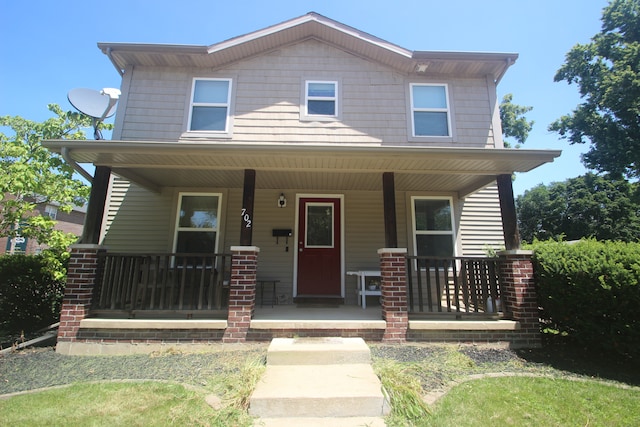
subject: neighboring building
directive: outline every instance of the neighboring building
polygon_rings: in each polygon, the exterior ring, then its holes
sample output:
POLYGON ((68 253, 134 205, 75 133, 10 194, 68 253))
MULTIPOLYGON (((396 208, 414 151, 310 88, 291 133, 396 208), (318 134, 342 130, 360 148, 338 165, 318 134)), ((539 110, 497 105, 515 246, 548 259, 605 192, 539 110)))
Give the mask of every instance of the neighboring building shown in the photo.
MULTIPOLYGON (((86 213, 86 207, 75 207, 69 212, 64 212, 58 208, 57 204, 51 203, 37 203, 32 215, 38 215, 49 216, 56 221, 55 229, 68 233, 72 233, 79 237, 82 235, 84 221, 86 213)), ((13 250, 13 253, 36 254, 47 248, 47 246, 36 241, 35 239, 20 236, 15 238, 15 241, 6 237, 0 237, 0 254, 9 253, 13 250)))
MULTIPOLYGON (((503 144, 496 87, 506 71, 517 60, 517 54, 411 51, 317 14, 310 14, 209 46, 160 45, 119 43, 97 44, 123 78, 112 141, 49 141, 44 144, 54 151, 65 151, 75 161, 111 168, 112 174, 99 241, 111 253, 228 253, 234 247, 256 247, 258 279, 276 280, 278 300, 285 302, 324 298, 355 306, 359 302, 356 279, 347 272, 381 269, 378 248, 406 248, 409 255, 448 257, 482 256, 487 247, 498 249, 514 236, 513 230, 503 232, 503 224, 515 224, 515 217, 502 219, 500 201, 513 204, 510 174, 529 171, 558 157, 559 151, 506 149, 503 144), (506 177, 499 192, 495 180, 506 177)), ((129 309, 136 302, 112 300, 111 308, 129 309)), ((219 280, 227 287, 229 276, 219 280)))

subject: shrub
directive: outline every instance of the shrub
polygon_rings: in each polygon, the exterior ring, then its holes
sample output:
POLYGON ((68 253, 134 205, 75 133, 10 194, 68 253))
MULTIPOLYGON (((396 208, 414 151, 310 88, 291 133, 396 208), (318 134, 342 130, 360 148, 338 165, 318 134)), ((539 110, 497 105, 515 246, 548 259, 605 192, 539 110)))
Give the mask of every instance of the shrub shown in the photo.
POLYGON ((58 321, 65 283, 65 259, 48 253, 41 255, 6 255, 0 257, 0 331, 10 334, 17 334, 23 331, 27 333, 35 331, 58 321))
POLYGON ((535 273, 537 278, 539 303, 543 323, 553 331, 567 336, 579 344, 595 349, 611 350, 629 356, 640 356, 640 243, 602 242, 591 240, 583 240, 574 244, 559 242, 537 242, 533 244, 535 273))

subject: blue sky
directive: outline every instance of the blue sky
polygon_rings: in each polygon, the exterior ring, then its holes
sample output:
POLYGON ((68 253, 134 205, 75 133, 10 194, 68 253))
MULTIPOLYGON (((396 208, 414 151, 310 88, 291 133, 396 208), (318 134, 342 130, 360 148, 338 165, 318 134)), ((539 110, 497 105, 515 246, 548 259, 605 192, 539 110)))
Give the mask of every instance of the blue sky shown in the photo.
POLYGON ((553 82, 554 74, 563 63, 566 53, 577 43, 587 43, 601 28, 601 11, 609 3, 605 0, 446 0, 325 0, 321 1, 259 0, 228 1, 214 0, 113 0, 106 2, 67 0, 31 0, 13 1, 5 0, 1 6, 0 43, 0 115, 18 115, 30 120, 41 121, 51 117, 46 104, 56 103, 67 109, 72 109, 65 96, 70 89, 80 87, 97 89, 120 86, 120 77, 105 55, 97 47, 97 42, 131 42, 208 45, 257 30, 313 11, 411 50, 507 52, 516 52, 521 56, 504 77, 498 89, 500 99, 506 92, 514 95, 513 103, 534 107, 527 117, 536 123, 523 149, 562 149, 561 159, 525 174, 518 174, 513 191, 518 195, 538 184, 564 180, 586 173, 579 156, 588 149, 585 145, 572 146, 547 130, 548 125, 559 117, 572 111, 580 101, 576 86, 553 82))

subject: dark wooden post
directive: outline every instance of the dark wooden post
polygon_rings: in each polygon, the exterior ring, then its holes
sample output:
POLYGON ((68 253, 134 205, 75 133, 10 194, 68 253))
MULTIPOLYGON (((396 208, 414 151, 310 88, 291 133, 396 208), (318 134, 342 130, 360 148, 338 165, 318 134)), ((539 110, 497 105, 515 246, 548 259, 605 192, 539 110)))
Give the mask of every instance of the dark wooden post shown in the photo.
POLYGON ((252 242, 253 213, 254 207, 255 184, 256 172, 255 170, 248 169, 244 171, 244 178, 243 201, 241 215, 241 221, 240 244, 242 246, 251 246, 252 242))
POLYGON ((80 242, 86 244, 99 244, 102 223, 110 179, 111 169, 105 166, 96 166, 92 183, 89 201, 83 230, 83 234, 80 242))
POLYGON ((383 175, 383 190, 384 212, 385 240, 385 248, 397 248, 397 228, 395 202, 395 195, 394 172, 385 172, 383 175))
POLYGON ((505 174, 497 176, 497 180, 502 221, 505 244, 506 250, 516 250, 520 248, 520 238, 517 220, 515 204, 512 183, 512 176, 509 174, 505 174))

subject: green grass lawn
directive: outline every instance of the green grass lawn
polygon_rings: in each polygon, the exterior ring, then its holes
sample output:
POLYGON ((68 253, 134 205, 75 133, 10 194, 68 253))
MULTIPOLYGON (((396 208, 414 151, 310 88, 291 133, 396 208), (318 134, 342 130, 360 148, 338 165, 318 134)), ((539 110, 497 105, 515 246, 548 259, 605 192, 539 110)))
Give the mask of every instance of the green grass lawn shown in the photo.
MULTIPOLYGON (((200 426, 252 426, 252 420, 247 411, 250 394, 264 371, 264 358, 259 350, 219 352, 212 359, 201 359, 194 354, 196 363, 188 358, 192 355, 171 352, 139 356, 68 357, 45 359, 54 380, 59 380, 62 375, 72 376, 69 370, 78 370, 88 374, 97 373, 105 379, 107 372, 100 368, 112 369, 114 378, 119 367, 135 364, 149 375, 159 372, 171 372, 185 381, 184 385, 170 381, 137 380, 133 381, 121 380, 109 381, 75 382, 68 386, 56 387, 42 391, 14 396, 0 401, 0 425, 31 426, 200 426), (213 409, 205 400, 210 394, 220 397, 219 407, 213 409)), ((24 368, 31 365, 18 365, 13 369, 20 369, 20 377, 27 383, 32 383, 33 372, 25 372, 24 368)), ((32 370, 43 376, 42 366, 33 366, 32 370)), ((18 381, 17 376, 7 376, 6 381, 18 381)), ((135 371, 134 365, 123 371, 135 371)))
POLYGON ((141 426, 182 425, 207 425, 215 414, 213 409, 205 403, 202 395, 194 391, 187 390, 184 386, 157 382, 145 382, 143 383, 120 383, 76 384, 71 386, 25 395, 17 396, 0 402, 0 420, 4 425, 41 426, 141 426))
MULTIPOLYGON (((425 406, 425 411, 401 412, 397 406, 401 401, 395 401, 394 413, 388 420, 389 426, 492 426, 640 426, 640 389, 625 389, 596 381, 577 381, 562 379, 522 377, 481 378, 466 382, 455 387, 431 408, 425 406)), ((206 392, 186 388, 181 385, 159 382, 110 382, 105 383, 79 384, 0 400, 0 419, 4 425, 43 426, 89 425, 94 426, 162 426, 166 425, 239 426, 251 426, 251 420, 241 409, 232 405, 216 410, 205 403, 206 392)), ((410 406, 416 402, 404 402, 410 406)))
POLYGON ((415 426, 487 426, 492 425, 513 426, 640 426, 640 389, 629 390, 593 381, 578 381, 563 379, 520 377, 501 377, 469 381, 455 387, 436 404, 431 415, 416 423, 415 426))
MULTIPOLYGON (((585 352, 553 352, 523 353, 527 358, 515 357, 502 358, 500 353, 480 352, 467 347, 449 346, 414 347, 407 345, 394 348, 395 359, 381 348, 375 349, 374 366, 392 400, 392 414, 386 419, 388 426, 589 426, 640 426, 640 376, 636 364, 614 362, 585 352), (446 390, 445 394, 433 404, 426 404, 422 397, 429 392, 446 390), (507 376, 525 373, 532 376, 507 376), (473 374, 480 379, 468 380, 473 374), (500 372, 502 376, 488 375, 500 372)), ((264 370, 264 350, 259 348, 248 351, 224 352, 208 356, 166 353, 144 356, 65 357, 49 352, 19 354, 10 359, 0 360, 0 382, 24 390, 56 384, 73 384, 52 389, 0 399, 0 425, 41 426, 163 426, 167 425, 250 426, 254 423, 247 413, 249 395, 264 370), (204 399, 211 394, 221 397, 221 406, 214 409, 204 399), (139 382, 109 380, 131 378, 145 371, 139 382), (48 373, 47 383, 39 383, 48 373)))

